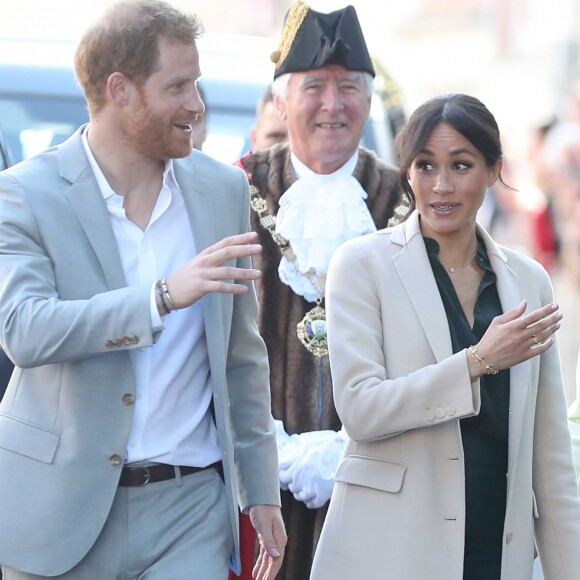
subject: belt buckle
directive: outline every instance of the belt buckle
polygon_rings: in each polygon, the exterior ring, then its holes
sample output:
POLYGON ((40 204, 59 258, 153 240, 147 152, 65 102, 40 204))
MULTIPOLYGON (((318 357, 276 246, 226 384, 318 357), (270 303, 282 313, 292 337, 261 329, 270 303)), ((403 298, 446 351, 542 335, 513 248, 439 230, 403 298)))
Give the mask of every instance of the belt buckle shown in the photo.
POLYGON ((144 479, 143 483, 138 484, 133 487, 142 487, 148 484, 150 481, 151 476, 148 467, 142 466, 131 466, 130 468, 131 470, 134 474, 138 472, 143 474, 144 479))

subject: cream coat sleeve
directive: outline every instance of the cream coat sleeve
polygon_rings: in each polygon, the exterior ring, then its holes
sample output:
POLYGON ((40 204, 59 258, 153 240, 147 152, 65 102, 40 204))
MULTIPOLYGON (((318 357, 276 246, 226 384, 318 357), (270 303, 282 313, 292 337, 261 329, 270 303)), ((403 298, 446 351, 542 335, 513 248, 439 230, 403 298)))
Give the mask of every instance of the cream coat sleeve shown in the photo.
POLYGON ((578 361, 576 372, 576 399, 570 407, 568 414, 569 421, 568 422, 572 443, 573 456, 576 473, 576 478, 579 496, 580 494, 580 407, 580 402, 579 398, 580 390, 580 352, 579 350, 578 361))
POLYGON ((383 301, 400 301, 400 309, 408 308, 413 317, 412 307, 404 293, 398 294, 389 289, 389 259, 378 264, 367 251, 368 246, 354 241, 340 247, 333 257, 328 274, 326 298, 331 365, 334 383, 334 393, 337 411, 350 438, 356 441, 370 441, 390 437, 410 429, 432 426, 446 420, 455 420, 477 414, 480 406, 479 381, 471 383, 465 349, 435 364, 426 336, 410 335, 407 328, 389 328, 389 319, 383 317, 383 301), (432 363, 405 375, 398 374, 399 362, 414 359, 430 359, 432 363), (398 339, 393 351, 387 352, 384 346, 387 334, 398 333, 398 339), (445 409, 445 416, 440 416, 441 409, 445 409))

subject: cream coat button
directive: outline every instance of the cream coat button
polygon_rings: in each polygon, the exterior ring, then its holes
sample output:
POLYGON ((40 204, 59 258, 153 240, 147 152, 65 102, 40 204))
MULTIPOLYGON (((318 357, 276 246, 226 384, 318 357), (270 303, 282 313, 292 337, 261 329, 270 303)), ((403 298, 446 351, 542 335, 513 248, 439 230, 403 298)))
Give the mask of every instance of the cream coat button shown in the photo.
POLYGON ((513 536, 512 532, 508 532, 506 536, 506 546, 508 543, 509 545, 512 540, 513 536))
POLYGON ((117 466, 122 464, 123 460, 121 456, 117 454, 114 454, 110 456, 109 460, 112 465, 117 466))
POLYGON ((454 416, 456 413, 456 408, 451 406, 447 408, 447 414, 450 416, 454 416))
POLYGON ((436 411, 436 416, 438 419, 442 419, 444 418, 446 414, 444 409, 442 408, 438 408, 436 411))
POLYGON ((135 395, 130 393, 127 393, 123 395, 122 399, 124 404, 128 406, 133 405, 135 402, 135 395))
POLYGON ((427 414, 427 420, 431 422, 433 422, 435 419, 435 413, 432 411, 428 411, 427 414))

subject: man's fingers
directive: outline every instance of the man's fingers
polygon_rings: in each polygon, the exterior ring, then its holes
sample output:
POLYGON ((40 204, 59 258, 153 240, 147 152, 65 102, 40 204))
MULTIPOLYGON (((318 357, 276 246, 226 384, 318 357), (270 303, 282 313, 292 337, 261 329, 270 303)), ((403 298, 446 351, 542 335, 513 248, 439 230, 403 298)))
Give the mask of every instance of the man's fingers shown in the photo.
POLYGON ((213 249, 217 250, 230 246, 234 246, 252 244, 256 243, 258 240, 258 236, 256 232, 251 231, 241 234, 230 236, 223 238, 211 246, 206 249, 209 250, 213 249))
POLYGON ((207 248, 198 254, 197 258, 200 265, 208 267, 218 267, 229 261, 259 254, 262 250, 261 244, 248 244, 246 245, 230 245, 218 248, 214 246, 207 248))
POLYGON ((260 545, 260 554, 253 570, 253 577, 260 580, 274 580, 275 577, 281 566, 287 538, 283 521, 279 507, 271 505, 255 505, 250 508, 250 517, 252 524, 256 530, 260 545))
POLYGON ((261 275, 260 270, 248 268, 228 267, 221 266, 208 271, 208 278, 216 281, 239 280, 257 280, 261 275))
POLYGON ((252 571, 252 577, 255 579, 260 578, 260 579, 264 577, 267 571, 268 562, 267 561, 267 556, 264 551, 262 546, 260 548, 260 552, 252 571))
POLYGON ((248 232, 246 233, 227 237, 222 239, 199 253, 200 256, 205 255, 215 256, 216 254, 220 255, 231 256, 227 259, 258 253, 261 251, 261 246, 258 242, 258 235, 254 232, 248 232))

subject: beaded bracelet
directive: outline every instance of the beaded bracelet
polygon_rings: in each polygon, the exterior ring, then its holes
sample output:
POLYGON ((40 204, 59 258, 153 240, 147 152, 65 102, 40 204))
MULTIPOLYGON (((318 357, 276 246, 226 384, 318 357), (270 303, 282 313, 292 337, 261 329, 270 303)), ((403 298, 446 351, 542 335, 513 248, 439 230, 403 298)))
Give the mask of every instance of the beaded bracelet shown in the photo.
POLYGON ((169 314, 171 310, 165 298, 161 283, 161 279, 156 282, 156 293, 159 297, 159 301, 162 309, 163 310, 162 314, 169 314))
POLYGON ((484 374, 490 375, 494 375, 498 374, 498 370, 493 368, 493 364, 489 364, 485 362, 483 358, 480 357, 477 353, 477 348, 472 345, 469 347, 468 351, 477 364, 483 368, 484 374))
POLYGON ((162 294, 162 298, 166 307, 168 311, 176 310, 176 308, 168 289, 166 278, 161 278, 160 283, 162 294))

